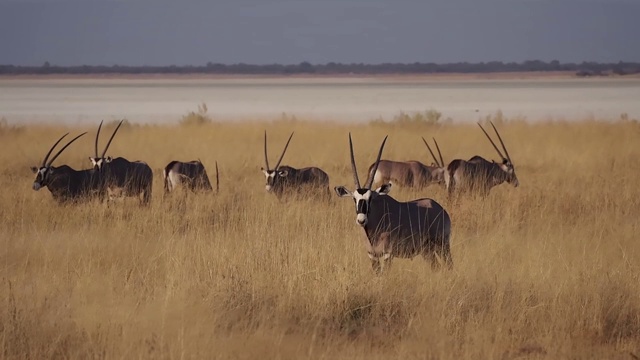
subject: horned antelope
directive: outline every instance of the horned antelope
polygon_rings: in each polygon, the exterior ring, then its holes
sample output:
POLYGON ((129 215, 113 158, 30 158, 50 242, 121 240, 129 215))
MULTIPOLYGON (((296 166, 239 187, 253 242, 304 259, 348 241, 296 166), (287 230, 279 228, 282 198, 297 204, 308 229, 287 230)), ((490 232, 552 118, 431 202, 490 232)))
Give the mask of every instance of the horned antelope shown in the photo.
POLYGON ((434 161, 430 166, 414 160, 410 161, 403 161, 381 160, 378 165, 377 169, 374 174, 373 170, 376 165, 375 163, 371 164, 368 170, 369 177, 373 177, 375 186, 392 182, 403 187, 423 188, 433 184, 445 185, 445 166, 437 141, 433 138, 435 144, 441 161, 436 158, 427 141, 422 137, 423 141, 427 147, 434 161))
POLYGON ((483 196, 487 196, 492 187, 496 186, 506 181, 515 187, 519 187, 519 181, 516 175, 514 167, 508 152, 500 135, 493 123, 490 122, 498 138, 505 153, 505 157, 479 122, 478 124, 493 146, 502 160, 502 162, 489 161, 478 155, 474 156, 467 161, 459 159, 453 160, 447 167, 446 186, 450 196, 456 192, 463 189, 481 194, 483 196))
POLYGON ((274 194, 280 199, 289 194, 301 193, 304 187, 316 190, 318 195, 329 199, 330 195, 328 174, 318 167, 307 167, 299 169, 285 165, 280 166, 282 160, 285 154, 294 133, 292 132, 274 168, 270 168, 268 159, 267 146, 267 134, 265 130, 264 139, 264 151, 266 168, 261 168, 266 178, 265 190, 274 194))
MULTIPOLYGON (((190 162, 172 161, 163 169, 164 187, 166 193, 170 193, 182 186, 194 192, 199 191, 212 191, 213 189, 204 166, 200 160, 195 160, 190 162)), ((218 165, 216 160, 215 164, 216 176, 216 192, 219 192, 219 180, 218 165)))
POLYGON ((114 137, 122 124, 124 120, 121 120, 111 136, 101 155, 98 155, 98 141, 102 124, 101 122, 96 135, 95 146, 95 157, 89 157, 94 169, 101 174, 102 183, 106 190, 110 200, 119 197, 127 196, 140 197, 142 194, 141 204, 148 204, 151 198, 152 191, 153 175, 152 169, 144 162, 140 161, 130 161, 122 157, 118 157, 114 159, 110 157, 105 157, 107 151, 114 137))
MULTIPOLYGON (((338 197, 350 197, 354 199, 356 214, 356 223, 362 227, 366 236, 365 246, 372 264, 373 269, 377 274, 389 266, 393 257, 410 258, 421 254, 426 260, 430 260, 432 268, 439 268, 438 255, 442 258, 448 268, 452 268, 453 264, 450 250, 451 221, 449 215, 443 207, 434 200, 427 198, 418 199, 407 202, 400 202, 388 195, 392 184, 384 184, 376 190, 372 190, 373 177, 369 176, 364 188, 360 185, 355 162, 351 134, 349 134, 349 141, 351 161, 355 189, 353 193, 343 186, 334 187, 338 197)), ((374 170, 378 166, 387 137, 385 137, 380 148, 377 158, 374 164, 374 170)))
POLYGON ((86 134, 86 132, 77 136, 70 141, 63 147, 48 161, 49 157, 54 149, 68 134, 68 133, 59 138, 50 149, 46 155, 40 167, 31 167, 32 172, 37 174, 32 186, 33 190, 37 191, 43 187, 47 187, 51 193, 54 199, 60 203, 90 198, 97 194, 100 190, 99 183, 99 174, 92 169, 84 170, 76 170, 66 165, 54 167, 52 164, 64 150, 80 137, 86 134))

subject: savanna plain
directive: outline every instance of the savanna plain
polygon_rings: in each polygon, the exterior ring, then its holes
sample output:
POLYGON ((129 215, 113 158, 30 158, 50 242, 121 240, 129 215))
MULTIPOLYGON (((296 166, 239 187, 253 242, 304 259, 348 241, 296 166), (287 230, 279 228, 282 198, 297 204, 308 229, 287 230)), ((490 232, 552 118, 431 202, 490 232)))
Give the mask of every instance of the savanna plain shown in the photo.
MULTIPOLYGON (((97 126, 29 125, 0 127, 0 303, 0 355, 4 358, 118 358, 287 359, 314 358, 385 359, 389 358, 470 359, 557 358, 631 359, 640 356, 640 193, 637 176, 640 171, 640 124, 634 121, 496 122, 514 163, 521 186, 500 185, 485 199, 469 196, 450 202, 441 186, 412 190, 394 187, 390 194, 401 201, 425 196, 439 201, 451 214, 453 270, 434 271, 422 258, 396 260, 388 272, 376 277, 362 244, 363 230, 356 225, 353 201, 335 196, 328 204, 305 196, 282 203, 264 190, 263 130, 268 130, 270 161, 274 164, 291 131, 296 131, 283 163, 298 167, 317 165, 329 173, 331 184, 353 187, 347 133, 352 132, 361 180, 374 159, 383 135, 389 135, 383 158, 432 162, 420 136, 437 138, 446 161, 477 155, 496 160, 497 155, 476 124, 346 124, 282 120, 270 122, 217 123, 186 125, 124 125, 110 147, 109 155, 145 160, 155 171, 152 204, 142 208, 134 198, 107 205, 96 201, 75 205, 56 205, 47 189, 31 190, 33 175, 28 167, 39 165, 49 147, 62 133, 90 131, 55 161, 76 168, 88 168, 97 126), (201 158, 213 182, 215 160, 220 168, 220 192, 197 194, 181 192, 164 197, 161 170, 170 160, 192 160, 201 158)), ((110 122, 103 133, 102 147, 114 125, 110 122)))

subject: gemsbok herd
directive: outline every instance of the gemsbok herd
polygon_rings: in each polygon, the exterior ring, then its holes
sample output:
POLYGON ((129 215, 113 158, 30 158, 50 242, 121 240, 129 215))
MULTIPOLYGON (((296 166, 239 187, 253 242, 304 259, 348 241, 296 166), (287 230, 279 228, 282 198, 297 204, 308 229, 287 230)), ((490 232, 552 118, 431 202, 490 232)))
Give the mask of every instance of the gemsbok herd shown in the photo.
MULTIPOLYGON (((504 155, 479 122, 481 129, 501 158, 500 163, 475 155, 468 160, 456 159, 445 165, 437 140, 433 139, 438 155, 437 159, 426 139, 422 138, 434 162, 428 166, 418 161, 394 161, 381 159, 387 137, 382 141, 375 161, 369 166, 364 187, 360 182, 355 162, 352 137, 348 135, 351 166, 354 184, 353 192, 344 186, 333 187, 338 197, 351 197, 355 203, 356 222, 364 231, 364 243, 374 271, 380 273, 389 266, 394 257, 411 258, 421 254, 436 270, 443 265, 449 269, 454 267, 450 249, 451 219, 446 210, 434 199, 424 198, 401 202, 389 195, 392 184, 420 189, 436 184, 445 187, 449 197, 465 192, 487 196, 492 188, 505 182, 517 187, 519 183, 512 160, 496 127, 491 123, 503 150, 504 155)), ((109 202, 121 197, 138 197, 144 206, 151 202, 153 175, 151 167, 143 161, 131 161, 122 157, 112 158, 106 154, 124 120, 117 125, 100 155, 98 149, 101 122, 97 130, 93 157, 89 157, 92 167, 88 169, 76 170, 66 165, 52 166, 54 162, 66 148, 86 133, 82 133, 69 141, 49 160, 52 152, 68 133, 59 138, 48 151, 40 167, 31 168, 36 175, 33 184, 34 191, 47 187, 56 201, 60 203, 96 199, 109 202)), ((264 139, 265 168, 261 169, 266 179, 265 190, 283 202, 288 195, 315 194, 328 200, 331 195, 328 173, 317 167, 296 168, 281 164, 294 133, 290 135, 274 167, 270 168, 267 147, 267 134, 265 130, 264 139)), ((164 192, 168 194, 181 187, 193 192, 214 190, 203 164, 199 159, 187 162, 171 161, 163 169, 164 192)), ((215 162, 215 191, 219 191, 218 163, 215 162)))

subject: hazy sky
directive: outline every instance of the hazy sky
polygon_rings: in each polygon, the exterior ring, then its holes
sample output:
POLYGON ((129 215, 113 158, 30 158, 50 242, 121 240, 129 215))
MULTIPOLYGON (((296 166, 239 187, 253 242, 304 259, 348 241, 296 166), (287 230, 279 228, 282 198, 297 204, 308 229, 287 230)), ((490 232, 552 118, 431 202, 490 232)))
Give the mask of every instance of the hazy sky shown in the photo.
POLYGON ((310 62, 314 63, 339 62, 349 63, 490 61, 559 60, 564 62, 599 61, 640 61, 640 0, 326 0, 322 1, 240 0, 234 1, 148 0, 0 0, 0 64, 40 65, 45 61, 59 65, 105 64, 140 65, 203 65, 208 62, 265 64, 310 62))

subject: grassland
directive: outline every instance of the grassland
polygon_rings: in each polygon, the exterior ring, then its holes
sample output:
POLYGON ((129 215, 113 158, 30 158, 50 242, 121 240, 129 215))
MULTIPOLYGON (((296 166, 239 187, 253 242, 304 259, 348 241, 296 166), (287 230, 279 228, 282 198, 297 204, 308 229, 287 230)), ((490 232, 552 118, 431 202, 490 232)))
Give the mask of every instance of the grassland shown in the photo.
POLYGON ((306 198, 282 204, 264 190, 262 138, 265 127, 270 133, 270 153, 274 163, 290 131, 296 131, 284 163, 294 166, 318 165, 329 173, 332 185, 352 185, 348 154, 347 132, 352 130, 362 178, 384 135, 389 134, 384 158, 430 160, 419 136, 437 137, 447 161, 477 154, 496 159, 495 153, 476 125, 352 125, 280 121, 271 123, 211 124, 196 126, 124 126, 111 147, 111 155, 146 160, 155 171, 154 196, 150 207, 142 208, 133 199, 108 206, 95 202, 74 206, 56 206, 47 190, 32 191, 30 166, 39 164, 48 147, 65 131, 92 131, 63 154, 56 163, 86 169, 96 128, 69 128, 53 126, 2 127, 0 131, 0 290, 0 355, 4 358, 119 358, 294 359, 305 358, 402 359, 629 358, 640 353, 640 193, 637 176, 640 171, 640 125, 634 122, 512 123, 499 125, 521 181, 518 189, 505 184, 495 188, 485 202, 473 197, 451 205, 437 186, 420 191, 393 188, 392 195, 402 200, 425 195, 442 203, 452 215, 454 271, 433 272, 422 259, 396 260, 390 273, 375 277, 361 243, 362 231, 356 224, 352 201, 336 198, 329 204, 317 204, 306 198), (171 160, 201 159, 212 175, 214 160, 220 164, 221 194, 174 196, 163 200, 160 169, 171 160))

